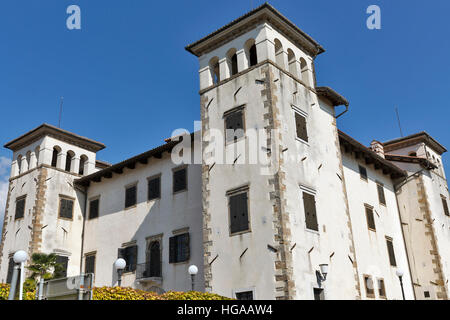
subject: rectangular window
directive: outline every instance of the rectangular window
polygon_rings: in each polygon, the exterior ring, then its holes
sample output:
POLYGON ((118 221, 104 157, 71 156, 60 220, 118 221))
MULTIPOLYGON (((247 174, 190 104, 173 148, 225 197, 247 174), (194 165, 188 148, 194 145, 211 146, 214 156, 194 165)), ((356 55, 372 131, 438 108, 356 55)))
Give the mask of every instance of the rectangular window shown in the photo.
POLYGON ((176 193, 182 191, 187 190, 187 168, 181 168, 183 169, 178 169, 173 172, 173 193, 176 193))
POLYGON ((9 260, 7 273, 7 277, 6 282, 7 284, 11 284, 12 280, 13 271, 14 269, 15 263, 12 257, 9 260))
POLYGON ((377 183, 377 188, 379 200, 380 204, 385 205, 386 205, 386 202, 384 188, 383 184, 379 183, 377 183))
POLYGON ((94 219, 99 217, 99 199, 93 199, 95 200, 91 200, 89 204, 89 220, 94 219))
POLYGON ((325 300, 324 293, 324 289, 314 288, 314 300, 325 300))
POLYGON ((73 218, 73 210, 74 200, 72 199, 64 198, 60 198, 59 216, 60 218, 72 220, 73 218))
POLYGON ((244 130, 244 116, 243 111, 241 108, 240 110, 228 113, 229 114, 224 115, 225 119, 225 126, 226 142, 228 143, 239 140, 240 138, 244 137, 245 133, 244 130))
POLYGON ((237 292, 236 295, 236 299, 239 300, 253 300, 253 291, 246 291, 244 292, 237 292))
POLYGON ((248 191, 242 192, 228 195, 229 209, 230 235, 250 231, 249 222, 248 197, 248 191))
POLYGON ((156 177, 149 180, 148 181, 148 200, 150 200, 159 199, 161 195, 160 188, 161 190, 161 179, 160 177, 156 177))
POLYGON ((366 218, 368 227, 368 229, 372 231, 376 231, 376 227, 374 215, 373 208, 367 205, 365 207, 366 218))
POLYGON ((386 293, 384 279, 378 279, 378 285, 379 297, 382 298, 386 298, 386 293))
POLYGON ((303 193, 303 198, 304 210, 305 214, 306 228, 310 230, 319 231, 319 229, 316 210, 316 205, 315 196, 311 194, 304 192, 303 193))
POLYGON ((26 197, 21 197, 16 200, 15 218, 15 220, 21 219, 24 218, 25 208, 26 201, 26 197))
POLYGON ((185 262, 189 260, 190 256, 190 237, 188 232, 183 234, 177 235, 169 239, 169 263, 174 263, 185 262))
POLYGON ((122 248, 118 249, 118 258, 123 258, 126 262, 126 267, 124 271, 125 272, 133 272, 136 270, 137 262, 137 255, 138 249, 137 245, 133 245, 135 246, 131 246, 124 248, 122 248))
POLYGON ((397 266, 396 261, 394 249, 393 243, 393 239, 387 237, 386 239, 387 247, 390 263, 391 266, 395 267, 397 266))
POLYGON ((374 288, 374 284, 372 279, 371 276, 365 275, 364 276, 364 283, 366 292, 366 296, 369 298, 374 298, 375 296, 374 288))
POLYGON ((95 254, 90 254, 85 256, 85 274, 95 274, 96 256, 95 254))
POLYGON ((441 195, 442 202, 445 215, 448 216, 450 216, 448 205, 447 201, 445 196, 441 195))
POLYGON ((361 166, 359 166, 359 171, 361 179, 365 180, 366 181, 368 180, 367 169, 365 167, 361 166))
POLYGON ((67 256, 57 256, 56 259, 57 266, 55 269, 54 274, 54 278, 57 279, 66 278, 67 276, 68 263, 69 259, 67 256))
POLYGON ((127 187, 125 191, 125 209, 135 206, 137 203, 137 186, 135 185, 133 186, 127 187))
POLYGON ((297 138, 298 138, 306 142, 308 142, 307 126, 306 117, 305 117, 300 114, 296 112, 295 111, 295 116, 296 132, 297 138))

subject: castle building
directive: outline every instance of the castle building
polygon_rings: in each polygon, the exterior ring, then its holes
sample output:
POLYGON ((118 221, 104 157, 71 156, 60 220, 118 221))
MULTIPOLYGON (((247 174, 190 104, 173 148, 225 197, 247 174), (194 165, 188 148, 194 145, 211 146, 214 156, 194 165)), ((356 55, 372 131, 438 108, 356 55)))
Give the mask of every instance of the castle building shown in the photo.
POLYGON ((349 101, 329 87, 317 87, 314 60, 325 49, 271 6, 265 4, 185 48, 199 59, 201 132, 168 139, 161 146, 114 165, 96 160, 96 153, 104 148, 103 144, 45 124, 6 144, 14 154, 0 252, 0 282, 10 282, 13 263, 11 257, 17 251, 56 253, 68 276, 86 273, 95 274, 95 286, 117 286, 117 275, 112 264, 119 256, 128 262, 121 285, 147 290, 191 290, 191 281, 187 270, 190 265, 198 266, 199 272, 195 279, 195 289, 243 299, 400 299, 447 299, 450 274, 450 216, 448 208, 449 193, 441 157, 447 150, 425 132, 386 142, 373 141, 368 148, 337 128, 336 120, 348 110, 349 101), (401 287, 398 274, 403 274, 401 287))

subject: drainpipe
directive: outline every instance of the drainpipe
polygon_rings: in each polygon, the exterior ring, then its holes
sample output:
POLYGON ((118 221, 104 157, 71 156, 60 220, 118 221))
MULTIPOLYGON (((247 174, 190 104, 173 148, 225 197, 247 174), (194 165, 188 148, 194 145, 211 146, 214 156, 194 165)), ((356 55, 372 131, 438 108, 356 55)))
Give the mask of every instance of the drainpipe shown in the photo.
POLYGON ((337 119, 343 115, 348 112, 349 108, 349 107, 350 106, 346 105, 345 104, 346 110, 341 113, 337 116, 335 118, 337 119))
POLYGON ((81 238, 81 246, 80 265, 80 274, 82 274, 82 266, 84 251, 84 235, 85 231, 86 215, 88 202, 87 195, 87 186, 84 191, 80 188, 75 188, 79 191, 85 196, 85 201, 84 207, 82 210, 83 220, 83 224, 81 238))

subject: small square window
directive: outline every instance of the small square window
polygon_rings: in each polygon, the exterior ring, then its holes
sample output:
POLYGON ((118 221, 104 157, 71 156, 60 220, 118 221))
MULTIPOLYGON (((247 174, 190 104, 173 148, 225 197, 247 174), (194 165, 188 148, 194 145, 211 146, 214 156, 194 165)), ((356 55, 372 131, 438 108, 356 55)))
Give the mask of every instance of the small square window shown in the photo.
POLYGON ((223 116, 225 117, 225 126, 226 142, 229 143, 236 141, 240 139, 245 136, 244 127, 244 117, 243 110, 241 109, 227 114, 227 115, 223 116))
POLYGON ((253 295, 253 291, 247 291, 243 292, 237 292, 236 295, 236 299, 239 300, 254 300, 253 295))
POLYGON ((366 182, 368 179, 367 169, 365 167, 361 166, 359 166, 359 171, 361 179, 365 180, 366 182))
POLYGON ((182 191, 187 190, 187 168, 183 168, 177 170, 173 172, 173 193, 179 192, 182 191))
POLYGON ((24 218, 25 208, 26 201, 26 197, 21 197, 16 200, 15 218, 15 220, 21 219, 24 218))
POLYGON ((125 208, 129 208, 135 206, 137 203, 137 186, 135 185, 127 188, 126 187, 125 196, 125 208))
POLYGON ((99 199, 93 199, 95 200, 91 200, 89 204, 89 220, 93 219, 98 218, 99 214, 99 199))
POLYGON ((161 194, 160 191, 161 183, 161 179, 160 177, 156 177, 149 180, 148 181, 148 200, 152 200, 160 198, 161 194))
POLYGON ((60 198, 59 216, 60 218, 72 220, 73 218, 73 210, 74 200, 65 198, 60 198))

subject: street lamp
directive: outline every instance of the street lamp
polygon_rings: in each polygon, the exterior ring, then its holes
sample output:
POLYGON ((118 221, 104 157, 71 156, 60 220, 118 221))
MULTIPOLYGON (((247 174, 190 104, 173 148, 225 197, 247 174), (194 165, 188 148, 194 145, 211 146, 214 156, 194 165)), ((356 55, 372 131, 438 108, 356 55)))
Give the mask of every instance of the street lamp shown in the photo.
POLYGON ((14 300, 15 293, 16 289, 17 279, 19 275, 19 268, 20 268, 19 291, 19 300, 22 300, 23 292, 24 270, 24 264, 28 257, 27 258, 27 253, 24 251, 20 250, 15 253, 13 257, 13 261, 15 262, 12 279, 8 300, 14 300))
POLYGON ((402 281, 404 273, 402 269, 398 268, 396 274, 399 278, 400 284, 402 292, 403 300, 405 300, 405 295, 403 285, 403 279, 402 281))
POLYGON ((194 291, 194 286, 195 276, 197 275, 198 271, 198 270, 197 266, 193 265, 191 265, 188 270, 189 275, 190 273, 191 279, 191 283, 192 291, 194 291))
POLYGON ((328 264, 321 264, 320 266, 319 264, 320 271, 317 270, 316 273, 317 280, 319 285, 320 288, 323 281, 324 282, 325 282, 327 277, 328 272, 328 268, 329 268, 328 264))
POLYGON ((122 276, 124 270, 126 266, 126 262, 124 259, 120 258, 115 261, 114 266, 117 271, 118 275, 118 284, 119 288, 121 286, 122 276))

